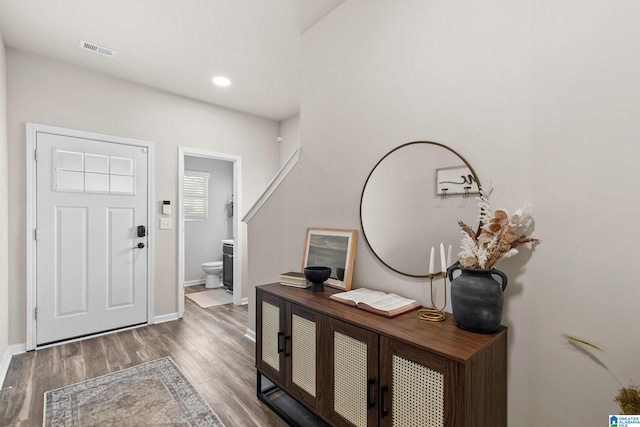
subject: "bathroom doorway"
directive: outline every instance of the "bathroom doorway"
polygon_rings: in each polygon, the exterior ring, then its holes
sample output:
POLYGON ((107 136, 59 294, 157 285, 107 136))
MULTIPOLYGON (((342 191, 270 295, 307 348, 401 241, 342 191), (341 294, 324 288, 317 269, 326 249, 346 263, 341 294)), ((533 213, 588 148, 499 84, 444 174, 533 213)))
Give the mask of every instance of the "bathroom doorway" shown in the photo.
MULTIPOLYGON (((205 283, 207 276, 202 267, 203 263, 221 262, 223 258, 223 241, 227 244, 231 241, 234 247, 234 255, 231 263, 224 263, 227 270, 232 266, 233 286, 227 286, 233 294, 233 303, 237 305, 242 303, 242 244, 243 240, 241 224, 241 160, 238 156, 187 148, 179 146, 179 167, 178 186, 179 190, 178 213, 179 252, 178 257, 178 316, 182 318, 184 311, 185 286, 205 283), (209 187, 205 202, 208 206, 201 210, 199 200, 194 202, 189 194, 185 194, 185 175, 188 182, 201 180, 209 187)), ((220 285, 224 282, 221 276, 220 285)))

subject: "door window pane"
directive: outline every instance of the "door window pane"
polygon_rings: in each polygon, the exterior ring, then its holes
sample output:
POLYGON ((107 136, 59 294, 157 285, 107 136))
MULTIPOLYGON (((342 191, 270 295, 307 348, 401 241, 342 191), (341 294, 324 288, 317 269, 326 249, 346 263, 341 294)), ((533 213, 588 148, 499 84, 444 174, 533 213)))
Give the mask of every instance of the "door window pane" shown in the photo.
POLYGON ((133 177, 128 176, 124 176, 110 175, 111 185, 111 193, 126 194, 134 194, 134 181, 133 177))
POLYGON ((130 195, 135 195, 134 158, 127 158, 96 154, 58 150, 54 150, 53 162, 55 180, 54 187, 56 191, 130 195))
POLYGON ((85 154, 85 172, 90 172, 108 174, 109 172, 109 156, 88 154, 85 154))
POLYGON ((133 159, 129 158, 111 157, 111 171, 110 169, 111 174, 133 176, 133 159))
POLYGON ((83 153, 72 152, 66 151, 56 150, 56 154, 54 157, 56 165, 55 163, 54 169, 60 170, 64 170, 83 171, 83 160, 84 156, 83 153))
POLYGON ((90 192, 109 193, 110 188, 109 185, 109 175, 103 174, 85 173, 85 192, 90 192))
POLYGON ((82 172, 64 171, 56 171, 56 185, 55 187, 56 191, 69 192, 84 192, 84 176, 82 172))

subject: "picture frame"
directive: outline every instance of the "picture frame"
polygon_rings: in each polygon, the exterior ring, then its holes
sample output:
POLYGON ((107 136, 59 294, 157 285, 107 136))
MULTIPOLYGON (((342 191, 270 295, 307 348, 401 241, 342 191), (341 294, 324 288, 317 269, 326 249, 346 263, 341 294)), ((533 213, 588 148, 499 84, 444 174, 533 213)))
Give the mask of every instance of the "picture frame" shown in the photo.
POLYGON ((353 272, 353 267, 355 255, 357 235, 357 230, 325 228, 316 228, 308 227, 306 233, 305 243, 303 257, 302 270, 308 266, 323 266, 330 267, 332 271, 330 277, 324 284, 328 286, 344 290, 350 290, 353 272))
POLYGON ((455 166, 439 168, 436 169, 436 195, 443 196, 446 192, 446 195, 460 195, 479 194, 478 183, 470 169, 465 165, 461 165, 459 166, 455 166))

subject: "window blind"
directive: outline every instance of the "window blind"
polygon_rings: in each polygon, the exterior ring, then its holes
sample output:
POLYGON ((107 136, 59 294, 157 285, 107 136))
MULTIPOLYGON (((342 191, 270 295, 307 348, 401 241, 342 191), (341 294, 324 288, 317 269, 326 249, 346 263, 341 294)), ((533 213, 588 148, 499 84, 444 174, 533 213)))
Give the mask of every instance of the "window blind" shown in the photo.
POLYGON ((185 171, 183 182, 183 195, 184 219, 189 220, 206 220, 208 216, 209 173, 192 171, 185 171))

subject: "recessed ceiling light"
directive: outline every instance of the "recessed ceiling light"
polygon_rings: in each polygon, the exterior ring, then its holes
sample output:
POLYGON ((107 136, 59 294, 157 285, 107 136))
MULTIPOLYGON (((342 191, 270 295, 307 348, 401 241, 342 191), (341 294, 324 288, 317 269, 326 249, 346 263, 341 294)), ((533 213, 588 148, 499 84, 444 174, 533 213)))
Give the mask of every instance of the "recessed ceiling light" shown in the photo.
POLYGON ((219 76, 215 76, 212 80, 214 84, 218 85, 219 86, 223 86, 225 87, 230 85, 231 83, 230 79, 226 78, 228 77, 219 76))

